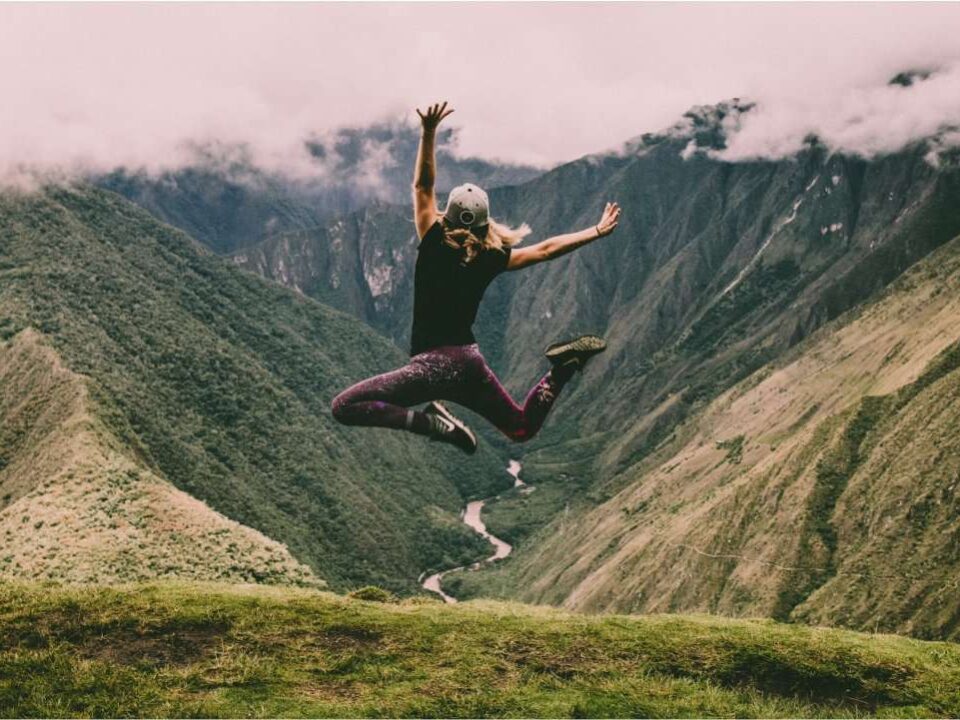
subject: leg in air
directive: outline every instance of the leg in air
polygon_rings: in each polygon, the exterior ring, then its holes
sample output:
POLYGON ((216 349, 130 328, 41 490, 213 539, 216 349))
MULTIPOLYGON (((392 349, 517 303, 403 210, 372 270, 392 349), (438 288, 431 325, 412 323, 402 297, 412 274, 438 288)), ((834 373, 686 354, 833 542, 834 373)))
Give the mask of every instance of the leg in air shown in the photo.
POLYGON ((417 355, 405 366, 364 380, 346 389, 334 398, 331 409, 335 419, 346 425, 377 427, 405 430, 455 445, 468 454, 476 451, 476 439, 472 432, 441 405, 432 403, 423 411, 413 410, 412 406, 446 397, 462 375, 457 365, 457 356, 445 347, 417 355))
POLYGON ((605 342, 594 336, 585 336, 551 346, 546 353, 553 367, 530 389, 521 406, 515 402, 486 363, 475 345, 468 362, 472 370, 470 381, 466 385, 458 387, 459 393, 453 400, 480 414, 511 439, 518 442, 526 442, 537 434, 563 387, 578 370, 582 370, 589 358, 605 349, 605 342))

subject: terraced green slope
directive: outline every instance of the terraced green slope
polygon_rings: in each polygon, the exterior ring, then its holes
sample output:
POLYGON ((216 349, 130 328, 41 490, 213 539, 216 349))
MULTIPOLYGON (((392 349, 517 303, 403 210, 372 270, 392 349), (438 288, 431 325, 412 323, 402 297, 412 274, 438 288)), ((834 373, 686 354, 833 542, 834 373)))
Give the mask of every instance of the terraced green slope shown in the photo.
MULTIPOLYGON (((332 396, 350 383, 405 361, 402 352, 356 320, 239 270, 111 192, 81 187, 0 198, 0 339, 10 341, 30 327, 43 335, 70 372, 86 376, 93 412, 137 465, 231 518, 287 545, 294 556, 336 588, 376 582, 398 590, 413 590, 421 570, 480 556, 483 544, 456 520, 465 496, 489 494, 492 485, 508 483, 499 459, 487 450, 464 464, 456 449, 426 444, 422 439, 385 431, 375 434, 337 425, 328 412, 332 396)), ((0 503, 0 510, 20 495, 12 490, 0 503)), ((7 472, 3 484, 20 482, 7 472)))
POLYGON ((192 585, 70 590, 15 585, 0 588, 0 715, 18 717, 247 717, 956 717, 960 711, 960 649, 954 644, 921 642, 905 638, 700 616, 592 617, 514 604, 483 602, 452 607, 413 601, 395 605, 356 601, 315 591, 192 585))

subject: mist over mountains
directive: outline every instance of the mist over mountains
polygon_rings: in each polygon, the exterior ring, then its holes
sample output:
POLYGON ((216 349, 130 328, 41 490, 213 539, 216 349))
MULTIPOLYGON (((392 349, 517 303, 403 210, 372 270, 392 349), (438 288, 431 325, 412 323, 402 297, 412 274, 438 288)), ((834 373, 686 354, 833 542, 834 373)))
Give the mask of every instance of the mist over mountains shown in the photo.
MULTIPOLYGON (((352 213, 373 202, 409 203, 411 175, 419 139, 419 126, 394 120, 360 128, 342 128, 323 134, 315 134, 303 144, 309 155, 310 172, 297 176, 260 168, 242 147, 199 147, 195 161, 176 170, 155 174, 122 170, 90 178, 92 182, 127 197, 164 221, 184 230, 220 254, 234 251, 292 230, 317 227, 327 218, 352 213)), ((459 156, 457 152, 457 130, 444 127, 437 135, 438 191, 445 192, 458 183, 472 182, 485 186, 509 185, 527 181, 543 171, 533 167, 459 156)))

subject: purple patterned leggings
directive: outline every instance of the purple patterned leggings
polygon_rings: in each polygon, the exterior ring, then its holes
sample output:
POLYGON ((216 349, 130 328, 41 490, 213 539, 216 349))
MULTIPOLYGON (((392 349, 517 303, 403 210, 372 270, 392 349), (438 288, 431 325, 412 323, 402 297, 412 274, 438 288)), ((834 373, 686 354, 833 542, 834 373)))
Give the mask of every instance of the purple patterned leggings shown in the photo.
POLYGON ((493 372, 475 344, 438 347, 413 356, 407 365, 359 382, 340 393, 332 402, 332 413, 339 422, 349 425, 376 426, 409 430, 425 435, 430 425, 423 413, 406 408, 433 400, 448 400, 473 410, 492 423, 510 439, 521 442, 531 439, 539 430, 558 394, 574 370, 551 370, 529 391, 522 407, 515 403, 493 372))

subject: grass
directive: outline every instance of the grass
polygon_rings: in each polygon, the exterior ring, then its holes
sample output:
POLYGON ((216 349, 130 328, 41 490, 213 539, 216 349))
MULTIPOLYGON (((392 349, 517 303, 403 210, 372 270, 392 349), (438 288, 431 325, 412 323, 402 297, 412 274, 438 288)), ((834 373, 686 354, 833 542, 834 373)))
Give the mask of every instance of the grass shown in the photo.
POLYGON ((0 589, 0 715, 27 717, 203 716, 550 717, 646 716, 883 717, 956 716, 960 711, 960 648, 950 643, 929 643, 897 637, 712 617, 652 616, 585 616, 515 604, 481 602, 449 607, 422 598, 395 603, 367 602, 316 591, 244 586, 156 584, 107 588, 7 585, 0 589))

